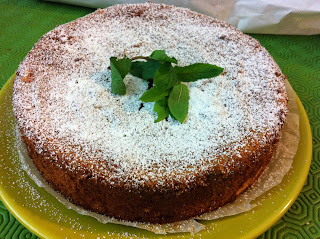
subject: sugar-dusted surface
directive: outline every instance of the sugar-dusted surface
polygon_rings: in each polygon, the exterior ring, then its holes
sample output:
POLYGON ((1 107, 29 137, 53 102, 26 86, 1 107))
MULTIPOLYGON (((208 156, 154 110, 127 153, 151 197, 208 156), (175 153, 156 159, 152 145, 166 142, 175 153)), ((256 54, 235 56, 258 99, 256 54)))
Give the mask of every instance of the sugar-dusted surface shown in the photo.
POLYGON ((93 177, 102 177, 115 183, 120 180, 130 185, 139 185, 149 183, 162 186, 166 180, 177 181, 193 180, 194 172, 203 173, 217 166, 227 173, 233 166, 241 164, 242 155, 246 155, 245 146, 250 145, 264 146, 274 140, 282 126, 286 111, 286 94, 282 75, 279 68, 266 51, 258 42, 222 22, 183 9, 172 11, 170 7, 164 7, 147 3, 143 10, 127 5, 101 10, 68 24, 58 27, 44 36, 36 45, 19 68, 15 83, 14 106, 19 125, 27 137, 37 139, 37 150, 52 149, 57 152, 64 152, 65 167, 76 170, 89 170, 93 177), (165 49, 168 54, 178 59, 179 65, 184 65, 200 62, 215 64, 225 69, 222 75, 212 79, 203 80, 190 84, 190 104, 188 117, 183 125, 171 119, 154 124, 153 103, 144 103, 144 107, 139 111, 141 103, 138 99, 147 87, 146 83, 137 78, 130 77, 126 78, 127 96, 116 96, 110 92, 110 84, 109 57, 114 56, 126 56, 149 55, 154 49, 165 49))

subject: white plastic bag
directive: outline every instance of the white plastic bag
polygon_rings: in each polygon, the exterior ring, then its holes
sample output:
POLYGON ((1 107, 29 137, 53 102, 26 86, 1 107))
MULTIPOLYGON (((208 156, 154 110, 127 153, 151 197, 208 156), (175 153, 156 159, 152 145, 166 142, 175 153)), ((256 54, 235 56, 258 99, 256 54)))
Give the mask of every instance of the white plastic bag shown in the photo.
MULTIPOLYGON (((166 0, 153 0, 154 3, 163 3, 187 8, 228 22, 242 31, 248 33, 275 34, 298 35, 311 35, 320 34, 320 0, 307 0, 303 1, 299 0, 259 0, 257 1, 249 0, 166 0)), ((96 8, 104 8, 115 4, 132 3, 142 3, 147 2, 144 0, 48 0, 52 1, 65 3, 89 7, 96 8)))

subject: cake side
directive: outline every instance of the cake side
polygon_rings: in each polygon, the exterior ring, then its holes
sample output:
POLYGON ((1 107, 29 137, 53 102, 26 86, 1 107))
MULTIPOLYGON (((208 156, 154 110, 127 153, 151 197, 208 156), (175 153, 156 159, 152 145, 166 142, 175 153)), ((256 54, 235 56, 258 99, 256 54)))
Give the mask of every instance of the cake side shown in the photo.
POLYGON ((43 36, 27 56, 18 69, 14 87, 13 104, 19 128, 30 155, 39 170, 54 188, 76 203, 88 209, 123 219, 164 223, 188 218, 216 208, 235 198, 237 194, 251 184, 266 166, 285 120, 287 99, 284 84, 284 77, 276 63, 263 47, 255 40, 223 22, 185 9, 158 4, 147 3, 135 5, 120 5, 97 11, 73 22, 60 26, 43 36), (221 76, 189 84, 190 92, 190 107, 188 119, 183 125, 170 118, 166 121, 154 124, 153 103, 141 103, 138 99, 147 87, 146 83, 135 77, 126 77, 128 93, 124 98, 110 93, 110 75, 108 59, 112 56, 126 56, 148 55, 155 49, 164 49, 171 56, 175 57, 182 66, 198 62, 220 65, 225 70, 221 76))
MULTIPOLYGON (((159 223, 169 223, 188 219, 216 209, 234 200, 239 194, 252 185, 261 174, 270 161, 273 152, 273 148, 266 148, 247 158, 241 167, 228 169, 233 172, 229 174, 223 174, 218 168, 206 174, 198 175, 191 185, 189 182, 181 182, 174 184, 174 188, 163 190, 157 190, 152 185, 136 188, 129 189, 124 186, 124 182, 115 186, 102 178, 96 177, 92 177, 85 172, 70 172, 64 168, 64 164, 58 164, 44 148, 43 154, 37 154, 32 140, 22 137, 27 147, 29 153, 35 165, 49 184, 64 196, 74 203, 88 210, 114 217, 116 219, 140 222, 159 223)), ((56 155, 59 162, 60 155, 56 155)))

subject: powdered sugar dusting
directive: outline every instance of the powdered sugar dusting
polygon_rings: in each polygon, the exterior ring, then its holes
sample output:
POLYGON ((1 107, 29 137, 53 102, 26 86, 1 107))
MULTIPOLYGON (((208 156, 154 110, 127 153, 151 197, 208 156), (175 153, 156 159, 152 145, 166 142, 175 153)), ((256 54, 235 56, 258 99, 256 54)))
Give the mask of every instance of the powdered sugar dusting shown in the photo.
POLYGON ((36 151, 49 150, 53 159, 56 152, 63 153, 65 166, 73 170, 90 172, 93 177, 101 177, 115 184, 119 183, 119 179, 127 185, 139 185, 149 183, 160 186, 187 181, 193 182, 194 176, 219 167, 227 172, 235 165, 239 165, 248 145, 258 145, 262 146, 271 142, 276 138, 284 122, 286 111, 286 96, 283 76, 279 68, 265 49, 261 47, 257 41, 220 21, 194 13, 186 9, 172 8, 167 6, 145 3, 145 8, 134 5, 121 5, 101 10, 70 23, 58 27, 41 38, 20 66, 16 80, 13 103, 19 126, 27 137, 37 139, 36 151), (110 93, 110 56, 122 57, 146 56, 156 49, 164 49, 169 56, 175 57, 182 66, 198 62, 215 64, 224 68, 224 72, 220 76, 188 84, 190 90, 189 113, 183 125, 169 117, 168 121, 154 122, 156 115, 153 111, 153 103, 144 103, 138 100, 147 88, 147 83, 136 77, 126 76, 127 93, 124 97, 110 93))

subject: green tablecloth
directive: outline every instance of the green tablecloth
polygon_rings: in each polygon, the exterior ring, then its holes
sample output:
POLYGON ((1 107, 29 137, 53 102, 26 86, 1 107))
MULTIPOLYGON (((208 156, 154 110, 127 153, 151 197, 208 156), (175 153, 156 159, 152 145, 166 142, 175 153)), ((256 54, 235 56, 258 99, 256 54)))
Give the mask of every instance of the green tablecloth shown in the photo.
MULTIPOLYGON (((304 105, 309 118, 313 136, 313 158, 308 178, 302 191, 293 205, 280 221, 258 238, 320 238, 320 35, 314 36, 288 36, 266 35, 252 35, 266 48, 278 63, 304 105)), ((32 0, 10 0, 6 1, 0 0, 0 88, 4 85, 17 68, 20 62, 39 38, 57 25, 65 23, 91 12, 92 9, 32 0)), ((0 200, 0 238, 38 238, 21 225, 8 211, 0 200)))

